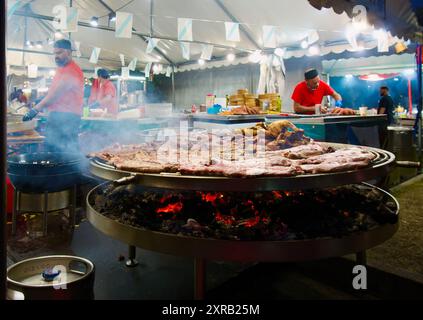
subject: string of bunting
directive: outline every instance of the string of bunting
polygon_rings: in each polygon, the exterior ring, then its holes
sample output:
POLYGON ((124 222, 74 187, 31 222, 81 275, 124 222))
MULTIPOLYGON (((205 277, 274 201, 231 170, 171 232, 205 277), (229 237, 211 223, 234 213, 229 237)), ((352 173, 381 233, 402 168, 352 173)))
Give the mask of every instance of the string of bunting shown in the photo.
MULTIPOLYGON (((52 12, 55 18, 52 24, 55 29, 63 32, 70 33, 78 31, 79 12, 78 8, 61 5, 57 5, 53 7, 52 12)), ((190 60, 191 56, 190 43, 194 41, 193 30, 193 21, 204 21, 199 19, 181 18, 177 18, 177 36, 182 56, 186 60, 190 60)), ((354 50, 358 50, 360 47, 357 39, 361 32, 356 25, 367 25, 367 14, 365 6, 356 6, 353 11, 354 17, 351 22, 351 26, 347 30, 346 39, 354 50)), ((122 38, 131 39, 133 35, 134 14, 129 12, 117 11, 116 14, 115 37, 122 38)), ((272 25, 263 25, 262 30, 263 48, 278 48, 278 37, 281 27, 272 25)), ((223 21, 225 29, 225 40, 232 42, 240 42, 240 23, 223 21)), ((387 32, 383 30, 377 30, 376 36, 379 52, 387 52, 393 43, 393 37, 387 32)), ((127 67, 124 54, 119 54, 122 67, 122 75, 127 75, 129 71, 135 71, 137 62, 137 58, 133 58, 127 67)), ((309 30, 307 36, 303 41, 304 45, 304 49, 319 41, 320 38, 318 30, 309 30)), ((214 46, 202 44, 201 56, 200 60, 211 60, 213 55, 214 46)), ((146 54, 151 54, 158 46, 160 40, 151 36, 147 41, 146 54)), ((17 10, 29 1, 18 0, 13 2, 8 11, 8 19, 17 10)), ((93 65, 98 63, 102 48, 97 47, 93 47, 89 61, 93 65)), ((80 42, 74 41, 76 49, 76 56, 81 58, 80 42)), ((153 65, 150 61, 145 67, 146 77, 150 74, 153 65)), ((166 75, 170 77, 171 68, 166 68, 166 75)), ((402 48, 407 45, 402 42, 402 48)))

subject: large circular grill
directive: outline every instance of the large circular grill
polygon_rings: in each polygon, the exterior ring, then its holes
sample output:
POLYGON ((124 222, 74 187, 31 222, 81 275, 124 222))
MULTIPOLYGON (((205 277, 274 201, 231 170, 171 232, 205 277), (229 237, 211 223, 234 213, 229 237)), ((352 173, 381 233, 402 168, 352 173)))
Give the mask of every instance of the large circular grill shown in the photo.
MULTIPOLYGON (((130 245, 129 266, 135 257, 135 247, 138 247, 167 254, 193 257, 195 262, 195 279, 194 296, 199 299, 203 298, 205 293, 205 260, 232 261, 288 261, 286 262, 313 260, 331 257, 342 256, 353 253, 357 254, 358 263, 365 263, 365 251, 384 242, 393 236, 398 228, 398 223, 388 223, 371 230, 357 232, 348 236, 338 238, 330 237, 299 240, 269 241, 252 241, 230 240, 184 236, 138 228, 114 220, 96 211, 93 205, 94 194, 101 188, 112 182, 108 182, 97 187, 90 192, 87 198, 88 219, 93 226, 107 235, 130 245)), ((340 172, 316 174, 307 174, 290 177, 260 177, 234 178, 211 176, 193 176, 167 173, 159 174, 145 174, 119 170, 99 159, 91 159, 90 168, 92 174, 100 178, 110 181, 122 180, 118 183, 135 183, 146 187, 177 190, 216 191, 222 192, 229 191, 254 192, 293 190, 320 189, 345 185, 362 184, 370 189, 374 188, 384 193, 386 201, 390 201, 396 204, 396 215, 399 215, 399 205, 394 197, 382 190, 363 182, 377 180, 387 175, 395 165, 395 157, 392 153, 379 149, 367 147, 362 147, 376 155, 369 166, 363 169, 340 172)), ((335 149, 350 147, 347 145, 327 143, 335 149)))
MULTIPOLYGON (((322 188, 344 185, 360 183, 364 181, 370 181, 387 175, 395 164, 395 156, 391 153, 387 151, 379 149, 367 147, 362 147, 371 152, 376 156, 369 167, 363 169, 341 172, 318 174, 306 174, 290 177, 259 177, 237 178, 206 176, 192 176, 168 173, 156 174, 145 174, 119 170, 99 159, 92 159, 90 165, 90 169, 93 175, 106 180, 118 180, 124 178, 131 177, 132 183, 137 183, 147 187, 152 187, 179 190, 222 191, 250 191, 299 190, 322 188)), ((326 143, 336 149, 348 147, 348 145, 330 143, 326 143)))

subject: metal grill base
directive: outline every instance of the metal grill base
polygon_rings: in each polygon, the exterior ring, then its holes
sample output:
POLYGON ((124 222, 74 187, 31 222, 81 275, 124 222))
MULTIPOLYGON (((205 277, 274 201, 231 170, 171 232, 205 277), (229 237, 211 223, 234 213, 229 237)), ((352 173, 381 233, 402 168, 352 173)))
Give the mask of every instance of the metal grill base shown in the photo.
POLYGON ((74 228, 75 224, 76 194, 76 186, 73 186, 72 188, 57 192, 31 193, 24 193, 15 189, 14 194, 14 202, 12 218, 12 235, 16 235, 17 225, 17 220, 20 213, 43 213, 43 236, 47 236, 48 222, 48 214, 51 212, 67 209, 69 210, 69 223, 71 228, 74 228))

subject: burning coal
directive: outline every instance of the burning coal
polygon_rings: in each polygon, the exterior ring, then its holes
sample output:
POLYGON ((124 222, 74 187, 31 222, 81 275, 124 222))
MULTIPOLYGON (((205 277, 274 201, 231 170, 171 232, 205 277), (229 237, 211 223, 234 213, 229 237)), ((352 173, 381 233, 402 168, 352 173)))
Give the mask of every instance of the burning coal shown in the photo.
POLYGON ((280 240, 325 237, 342 237, 352 233, 371 229, 386 223, 393 223, 397 222, 396 204, 386 201, 382 192, 364 186, 352 186, 316 191, 280 192, 280 191, 252 193, 230 192, 176 192, 157 189, 147 189, 133 185, 114 187, 110 185, 96 194, 92 200, 97 211, 111 218, 133 226, 163 232, 200 237, 239 240, 280 240))

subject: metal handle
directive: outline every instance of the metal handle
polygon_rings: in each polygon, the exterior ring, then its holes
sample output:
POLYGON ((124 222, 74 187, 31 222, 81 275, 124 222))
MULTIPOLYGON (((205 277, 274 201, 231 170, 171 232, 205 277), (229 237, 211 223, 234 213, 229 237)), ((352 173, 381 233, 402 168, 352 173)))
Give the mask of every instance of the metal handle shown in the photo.
POLYGON ((421 163, 420 162, 406 161, 396 161, 396 165, 399 167, 406 168, 419 168, 421 167, 421 163))
POLYGON ((112 182, 116 186, 130 184, 136 179, 137 175, 135 174, 131 174, 131 175, 121 178, 112 182))

